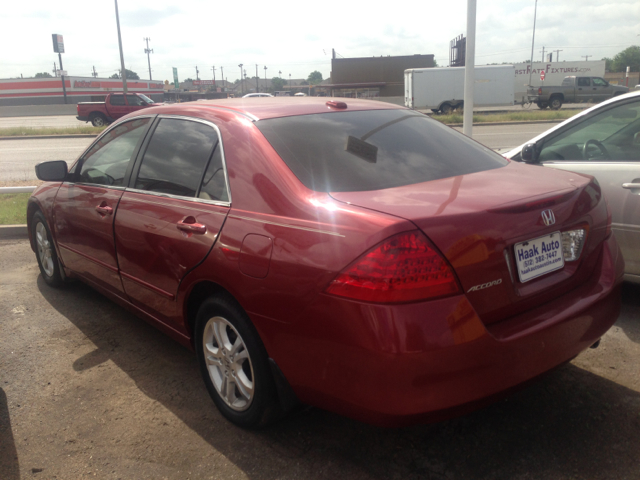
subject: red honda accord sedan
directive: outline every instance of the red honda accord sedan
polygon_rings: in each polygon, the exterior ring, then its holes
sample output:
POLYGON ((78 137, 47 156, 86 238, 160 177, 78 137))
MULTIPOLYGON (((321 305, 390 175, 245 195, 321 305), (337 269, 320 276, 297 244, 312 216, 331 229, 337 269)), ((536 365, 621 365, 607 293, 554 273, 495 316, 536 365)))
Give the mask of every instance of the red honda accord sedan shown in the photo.
POLYGON ((512 162, 420 113, 385 103, 307 97, 222 100, 152 107, 126 117, 109 127, 68 170, 66 162, 46 162, 35 167, 39 178, 46 181, 31 197, 27 213, 31 240, 44 280, 53 288, 76 276, 195 351, 208 392, 223 415, 239 426, 256 427, 268 424, 298 403, 309 404, 378 425, 403 425, 455 415, 479 406, 565 362, 596 343, 618 317, 623 263, 600 186, 592 177, 512 162))

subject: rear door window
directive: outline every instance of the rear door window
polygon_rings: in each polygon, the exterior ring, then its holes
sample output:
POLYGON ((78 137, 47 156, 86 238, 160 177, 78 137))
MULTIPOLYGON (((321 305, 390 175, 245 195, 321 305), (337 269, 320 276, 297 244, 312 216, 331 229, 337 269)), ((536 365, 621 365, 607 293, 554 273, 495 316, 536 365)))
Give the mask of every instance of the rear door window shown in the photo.
POLYGON ((216 130, 205 123, 181 119, 162 118, 154 131, 141 163, 135 184, 135 189, 174 195, 224 201, 228 201, 227 186, 219 138, 216 130), (203 178, 205 183, 201 193, 203 178))
POLYGON ((333 192, 377 190, 413 184, 502 167, 507 164, 507 160, 450 128, 422 114, 409 110, 400 109, 396 110, 375 110, 348 112, 338 112, 260 120, 256 125, 289 167, 305 186, 316 191, 333 192))
POLYGON ((124 106, 125 104, 125 100, 123 95, 113 95, 110 97, 110 101, 111 105, 120 106, 124 106))

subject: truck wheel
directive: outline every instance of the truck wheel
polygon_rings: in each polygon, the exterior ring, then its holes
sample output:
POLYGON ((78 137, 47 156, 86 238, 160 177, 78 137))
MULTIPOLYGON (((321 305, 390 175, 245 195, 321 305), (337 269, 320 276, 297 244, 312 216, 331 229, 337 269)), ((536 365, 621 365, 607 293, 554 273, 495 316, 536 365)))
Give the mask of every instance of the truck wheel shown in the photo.
POLYGON ((449 103, 445 103, 441 105, 440 110, 442 114, 448 115, 452 113, 453 112, 453 108, 451 104, 449 103))
POLYGON ((548 106, 548 104, 543 102, 538 102, 537 105, 539 109, 546 109, 548 106))
POLYGON ((562 105, 562 98, 558 96, 555 96, 550 99, 550 101, 549 105, 551 109, 556 110, 560 109, 562 105))
POLYGON ((107 125, 107 121, 105 116, 101 114, 92 114, 90 120, 93 126, 96 127, 102 127, 107 125))

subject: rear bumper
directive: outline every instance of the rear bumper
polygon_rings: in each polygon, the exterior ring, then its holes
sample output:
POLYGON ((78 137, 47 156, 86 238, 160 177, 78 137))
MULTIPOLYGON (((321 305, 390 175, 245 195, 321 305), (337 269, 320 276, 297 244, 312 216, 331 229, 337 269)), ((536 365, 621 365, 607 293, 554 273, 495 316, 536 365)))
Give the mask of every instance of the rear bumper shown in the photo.
POLYGON ((617 319, 620 307, 620 287, 624 265, 615 237, 611 236, 605 243, 599 265, 590 281, 567 294, 535 309, 486 327, 463 295, 419 304, 383 306, 351 302, 328 296, 301 315, 301 319, 292 329, 265 336, 267 347, 301 401, 370 423, 388 426, 398 426, 440 419, 473 409, 570 360, 596 342, 617 319))
POLYGON ((89 117, 87 116, 76 116, 77 120, 82 121, 88 122, 89 121, 89 117))

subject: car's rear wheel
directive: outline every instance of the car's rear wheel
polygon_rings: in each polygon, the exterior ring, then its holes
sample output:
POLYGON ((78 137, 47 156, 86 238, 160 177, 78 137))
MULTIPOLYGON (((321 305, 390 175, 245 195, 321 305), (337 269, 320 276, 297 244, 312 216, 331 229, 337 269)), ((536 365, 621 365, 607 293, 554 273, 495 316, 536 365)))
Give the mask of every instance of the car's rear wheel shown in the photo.
POLYGON ((64 282, 57 255, 49 228, 43 214, 37 210, 32 219, 32 233, 35 243, 37 260, 43 278, 48 285, 55 287, 63 286, 64 282))
POLYGON ((560 109, 563 103, 562 98, 558 96, 555 96, 550 99, 549 107, 554 110, 556 110, 560 109))
POLYGON ((106 126, 108 122, 107 121, 105 116, 101 114, 92 114, 91 118, 91 122, 94 127, 101 127, 106 126))
POLYGON ((452 113, 453 111, 453 106, 449 103, 445 103, 441 105, 440 110, 442 114, 448 115, 452 113))
POLYGON ((247 428, 257 428, 265 426, 280 416, 280 410, 275 385, 269 366, 267 353, 255 329, 246 314, 233 298, 224 294, 211 297, 203 302, 198 311, 196 322, 196 349, 200 368, 205 384, 214 402, 222 414, 234 424, 247 428))

